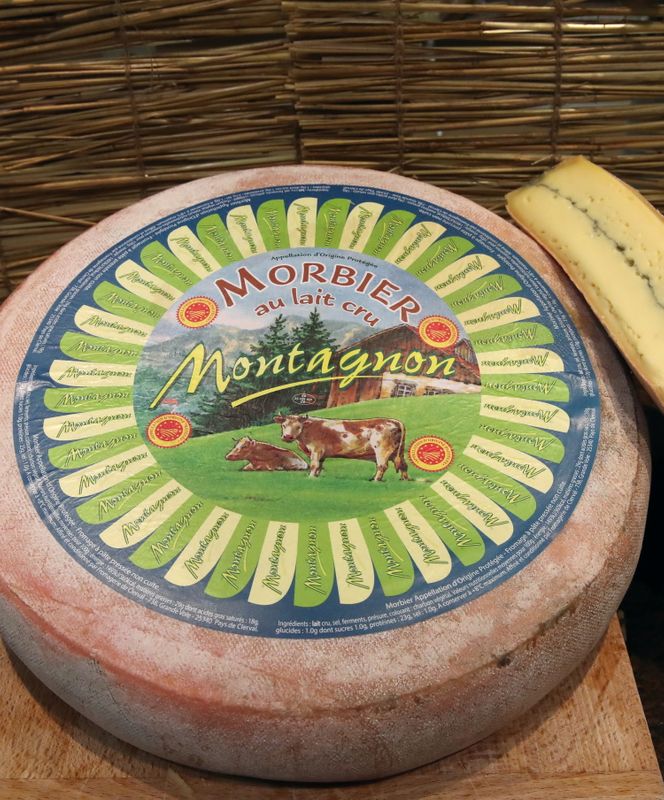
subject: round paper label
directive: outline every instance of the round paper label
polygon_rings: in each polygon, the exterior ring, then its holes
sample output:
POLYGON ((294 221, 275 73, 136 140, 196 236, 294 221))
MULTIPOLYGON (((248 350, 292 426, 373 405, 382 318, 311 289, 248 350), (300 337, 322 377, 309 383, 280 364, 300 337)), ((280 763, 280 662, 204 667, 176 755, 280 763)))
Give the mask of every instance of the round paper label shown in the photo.
POLYGON ((15 401, 16 452, 29 495, 52 534, 88 571, 134 601, 189 622, 231 632, 261 636, 320 637, 364 634, 410 624, 452 609, 488 591, 528 564, 559 532, 573 510, 592 466, 598 438, 599 400, 585 346, 554 294, 516 252, 470 220, 417 199, 371 188, 311 185, 261 189, 217 198, 158 221, 116 245, 88 266, 60 297, 40 326, 22 368, 15 401))

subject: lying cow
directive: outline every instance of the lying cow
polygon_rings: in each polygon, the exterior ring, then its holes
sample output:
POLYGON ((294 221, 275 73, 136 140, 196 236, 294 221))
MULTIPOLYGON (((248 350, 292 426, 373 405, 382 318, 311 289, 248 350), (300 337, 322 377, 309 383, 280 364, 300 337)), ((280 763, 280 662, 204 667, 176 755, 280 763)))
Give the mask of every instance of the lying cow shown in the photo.
POLYGON ((282 427, 282 439, 287 442, 296 441, 301 449, 310 459, 310 477, 319 477, 325 458, 345 458, 375 461, 377 470, 371 480, 380 482, 391 460, 403 480, 408 480, 407 465, 404 457, 405 427, 401 421, 387 418, 377 418, 356 420, 342 419, 325 419, 303 415, 278 415, 273 418, 282 427))
POLYGON ((266 442, 258 441, 248 436, 238 439, 234 447, 225 455, 226 460, 234 461, 247 460, 249 463, 243 467, 241 471, 279 471, 308 470, 308 463, 296 453, 289 450, 266 442))

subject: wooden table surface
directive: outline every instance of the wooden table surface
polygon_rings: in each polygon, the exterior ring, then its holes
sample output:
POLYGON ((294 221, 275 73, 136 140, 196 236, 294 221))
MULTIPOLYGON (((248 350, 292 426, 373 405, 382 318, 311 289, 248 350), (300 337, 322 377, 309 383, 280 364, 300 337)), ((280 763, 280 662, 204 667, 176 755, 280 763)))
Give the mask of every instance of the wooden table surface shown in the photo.
POLYGON ((0 799, 5 800, 65 800, 94 799, 203 800, 441 800, 625 800, 664 800, 664 788, 618 623, 614 619, 599 649, 567 681, 526 715, 503 731, 449 758, 404 775, 372 783, 321 787, 279 784, 213 775, 182 767, 143 753, 105 733, 60 701, 0 646, 0 799))

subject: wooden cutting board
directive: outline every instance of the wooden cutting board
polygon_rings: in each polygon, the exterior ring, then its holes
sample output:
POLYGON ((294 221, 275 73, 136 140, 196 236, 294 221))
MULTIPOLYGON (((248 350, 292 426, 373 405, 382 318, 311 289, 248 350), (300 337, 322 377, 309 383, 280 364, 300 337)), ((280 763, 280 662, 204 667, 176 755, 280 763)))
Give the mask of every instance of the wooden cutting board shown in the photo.
POLYGON ((373 783, 328 787, 279 784, 206 774, 152 757, 109 736, 63 703, 33 677, 3 646, 0 650, 0 800, 19 800, 73 800, 84 799, 208 800, 220 798, 231 800, 512 800, 663 800, 664 788, 618 622, 614 619, 599 649, 557 689, 529 713, 499 733, 445 760, 403 775, 373 783))

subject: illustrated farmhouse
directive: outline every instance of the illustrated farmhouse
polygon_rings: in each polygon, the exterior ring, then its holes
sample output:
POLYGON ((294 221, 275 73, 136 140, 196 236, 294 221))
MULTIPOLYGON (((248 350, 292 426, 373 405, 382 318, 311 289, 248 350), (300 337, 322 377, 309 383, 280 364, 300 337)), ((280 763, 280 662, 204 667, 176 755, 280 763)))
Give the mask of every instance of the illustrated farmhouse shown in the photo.
POLYGON ((467 340, 460 340, 453 347, 441 349, 426 345, 420 338, 415 328, 404 323, 379 332, 337 351, 337 358, 341 357, 345 352, 360 347, 369 351, 381 351, 386 354, 400 353, 405 357, 415 349, 423 355, 450 356, 455 358, 455 373, 447 377, 421 376, 390 372, 385 372, 374 377, 368 377, 355 381, 343 390, 333 381, 327 401, 327 407, 333 407, 370 400, 393 397, 400 397, 478 392, 480 388, 479 368, 472 348, 467 340))

